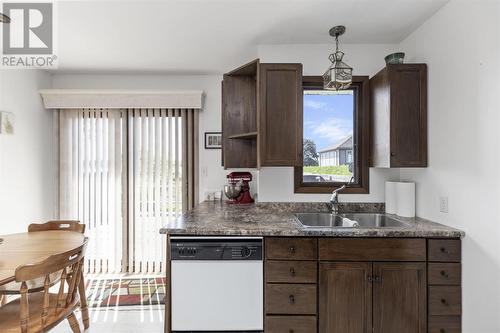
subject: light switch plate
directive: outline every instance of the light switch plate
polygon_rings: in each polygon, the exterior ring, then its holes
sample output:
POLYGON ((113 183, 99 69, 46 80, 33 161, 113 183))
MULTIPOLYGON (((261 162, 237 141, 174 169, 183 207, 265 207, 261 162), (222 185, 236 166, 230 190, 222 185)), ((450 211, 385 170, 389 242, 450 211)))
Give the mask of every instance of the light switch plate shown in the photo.
POLYGON ((444 196, 440 197, 439 200, 440 212, 444 213, 448 213, 448 197, 444 196))

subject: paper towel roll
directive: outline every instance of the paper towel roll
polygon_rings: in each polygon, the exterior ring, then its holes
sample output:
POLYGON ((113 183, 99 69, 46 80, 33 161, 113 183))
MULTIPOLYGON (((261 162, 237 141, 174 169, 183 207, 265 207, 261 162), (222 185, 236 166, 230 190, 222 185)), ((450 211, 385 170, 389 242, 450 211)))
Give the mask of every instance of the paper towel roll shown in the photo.
POLYGON ((344 217, 343 219, 342 217, 342 226, 345 227, 359 227, 359 223, 358 222, 344 217))
POLYGON ((397 212, 397 197, 396 188, 397 182, 386 182, 385 185, 385 212, 389 214, 396 214, 397 212))
POLYGON ((398 182, 397 185, 396 196, 397 194, 397 210, 396 214, 403 217, 415 217, 415 183, 411 182, 398 182))

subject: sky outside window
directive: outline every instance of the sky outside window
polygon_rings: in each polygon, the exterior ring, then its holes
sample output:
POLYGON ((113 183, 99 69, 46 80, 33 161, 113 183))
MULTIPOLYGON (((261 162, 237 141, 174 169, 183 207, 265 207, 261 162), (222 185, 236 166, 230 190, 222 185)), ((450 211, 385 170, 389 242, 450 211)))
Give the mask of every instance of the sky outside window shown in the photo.
POLYGON ((314 90, 304 90, 304 109, 304 156, 316 156, 317 162, 304 158, 304 181, 308 182, 335 181, 348 181, 352 174, 352 144, 354 109, 353 90, 336 91, 314 90), (343 144, 335 149, 338 144, 343 144), (315 146, 315 150, 310 146, 315 146))

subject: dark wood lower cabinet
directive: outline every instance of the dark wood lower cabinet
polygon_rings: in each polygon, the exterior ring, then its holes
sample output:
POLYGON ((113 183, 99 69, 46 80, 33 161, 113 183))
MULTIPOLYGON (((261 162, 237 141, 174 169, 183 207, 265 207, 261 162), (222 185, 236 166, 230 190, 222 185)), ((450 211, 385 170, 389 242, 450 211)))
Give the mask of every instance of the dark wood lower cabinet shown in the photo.
POLYGON ((316 316, 266 316, 266 333, 314 333, 316 330, 317 321, 316 316))
POLYGON ((265 302, 266 312, 269 314, 297 314, 304 315, 302 314, 316 315, 316 306, 317 292, 315 284, 268 284, 266 286, 266 297, 265 302))
POLYGON ((370 332, 381 333, 427 333, 426 263, 406 263, 336 262, 334 263, 320 263, 319 274, 319 333, 366 333, 370 332))
POLYGON ((372 315, 372 284, 370 280, 372 272, 372 263, 320 263, 319 274, 319 332, 326 333, 368 333, 372 331, 371 319, 372 315))
POLYGON ((427 333, 427 320, 426 263, 373 263, 373 333, 390 333, 394 332, 417 333, 427 333))
POLYGON ((429 326, 428 333, 461 333, 461 316, 429 316, 429 326))
POLYGON ((265 331, 271 333, 456 333, 461 332, 461 286, 460 239, 356 238, 312 238, 279 237, 266 239, 266 255, 265 276, 266 282, 265 305, 265 331))

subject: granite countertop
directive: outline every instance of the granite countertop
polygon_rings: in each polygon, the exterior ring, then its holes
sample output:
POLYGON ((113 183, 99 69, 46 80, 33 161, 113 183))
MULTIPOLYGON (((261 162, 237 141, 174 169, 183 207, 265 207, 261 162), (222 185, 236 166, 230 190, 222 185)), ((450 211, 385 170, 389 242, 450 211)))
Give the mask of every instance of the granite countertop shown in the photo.
MULTIPOLYGON (((241 235, 262 236, 316 236, 339 237, 415 237, 460 238, 466 236, 463 231, 420 218, 403 219, 409 226, 402 228, 392 228, 388 227, 380 228, 308 228, 301 225, 293 213, 300 212, 328 212, 328 205, 324 203, 263 203, 244 205, 233 205, 222 202, 203 202, 171 223, 160 229, 160 233, 174 235, 232 235, 237 236, 241 235)), ((383 212, 385 205, 374 203, 346 203, 341 205, 340 210, 346 212, 383 212)))

